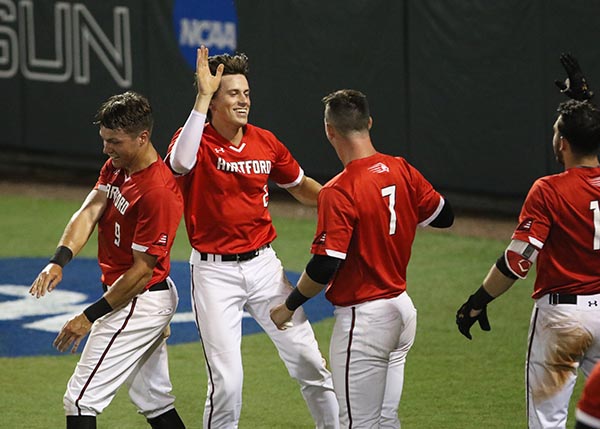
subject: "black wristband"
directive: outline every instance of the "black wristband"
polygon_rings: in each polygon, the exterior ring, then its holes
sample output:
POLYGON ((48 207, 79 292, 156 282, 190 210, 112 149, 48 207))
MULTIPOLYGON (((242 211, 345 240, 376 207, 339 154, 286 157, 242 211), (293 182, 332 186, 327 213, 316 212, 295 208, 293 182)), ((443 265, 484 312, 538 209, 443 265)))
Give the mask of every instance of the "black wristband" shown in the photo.
POLYGON ((484 288, 483 284, 474 294, 470 296, 469 300, 471 303, 473 309, 478 310, 482 309, 490 302, 494 299, 484 288))
POLYGON ((97 301, 86 308, 83 312, 88 319, 92 323, 99 318, 114 310, 104 297, 103 297, 97 301))
POLYGON ((303 304, 310 298, 305 296, 296 287, 292 291, 287 298, 285 302, 286 307, 291 311, 294 311, 303 304))
POLYGON ((69 263, 73 257, 72 251, 68 247, 60 245, 56 250, 55 253, 49 261, 50 263, 54 263, 62 267, 69 263))

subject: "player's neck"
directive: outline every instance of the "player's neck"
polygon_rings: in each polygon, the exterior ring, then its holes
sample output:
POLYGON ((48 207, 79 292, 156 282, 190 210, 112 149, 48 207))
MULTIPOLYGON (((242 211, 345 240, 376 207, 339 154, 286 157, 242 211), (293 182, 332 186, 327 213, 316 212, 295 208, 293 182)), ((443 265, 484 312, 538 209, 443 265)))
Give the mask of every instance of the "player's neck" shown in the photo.
POLYGON ((577 157, 572 155, 570 156, 565 156, 565 169, 573 168, 578 167, 589 168, 600 167, 600 164, 596 155, 577 157))
POLYGON ((352 161, 363 158, 369 157, 375 154, 376 152, 369 137, 364 138, 352 139, 347 140, 336 149, 339 156, 344 166, 345 166, 352 161))
POLYGON ((158 158, 158 154, 152 145, 148 143, 147 147, 142 151, 140 153, 131 164, 131 165, 124 168, 128 176, 130 176, 137 172, 149 167, 152 163, 156 162, 158 158))
POLYGON ((230 142, 233 146, 238 147, 241 143, 244 132, 244 128, 236 124, 232 124, 213 120, 211 124, 216 131, 224 138, 230 142))

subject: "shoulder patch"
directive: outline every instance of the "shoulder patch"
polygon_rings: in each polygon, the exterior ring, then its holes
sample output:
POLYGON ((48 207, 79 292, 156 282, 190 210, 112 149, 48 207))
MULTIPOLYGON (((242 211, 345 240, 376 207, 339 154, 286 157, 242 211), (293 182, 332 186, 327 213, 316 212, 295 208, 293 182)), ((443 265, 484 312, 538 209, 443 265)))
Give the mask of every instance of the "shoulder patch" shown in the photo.
POLYGON ((321 245, 325 244, 326 238, 326 232, 322 232, 316 236, 313 242, 313 245, 321 245))
POLYGON ((168 242, 168 234, 164 233, 161 233, 157 241, 153 243, 153 245, 160 246, 166 246, 168 242))
POLYGON ((517 230, 522 231, 527 231, 531 230, 533 223, 534 220, 531 218, 526 218, 517 226, 517 230))

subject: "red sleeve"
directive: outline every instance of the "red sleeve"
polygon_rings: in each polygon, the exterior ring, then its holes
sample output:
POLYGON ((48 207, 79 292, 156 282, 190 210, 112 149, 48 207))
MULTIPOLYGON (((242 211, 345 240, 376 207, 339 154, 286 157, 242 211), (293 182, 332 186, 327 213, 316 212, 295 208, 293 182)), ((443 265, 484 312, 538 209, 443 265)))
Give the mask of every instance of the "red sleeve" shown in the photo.
POLYGON ((172 191, 162 188, 155 188, 145 193, 137 204, 138 206, 138 218, 132 244, 134 250, 144 251, 149 254, 156 256, 166 256, 173 243, 177 229, 181 216, 181 211, 177 208, 181 208, 181 201, 172 191))
POLYGON ((425 226, 435 219, 443 207, 441 204, 442 199, 441 195, 437 192, 428 180, 413 166, 407 163, 410 175, 417 199, 418 215, 418 222, 420 226, 425 226))
POLYGON ((311 248, 311 253, 321 255, 327 255, 341 259, 345 259, 353 233, 355 222, 357 218, 357 213, 355 209, 355 205, 349 195, 333 187, 324 187, 319 194, 318 201, 318 217, 317 232, 311 248))
POLYGON ((94 187, 96 189, 107 190, 101 188, 105 187, 109 183, 109 179, 114 169, 112 166, 112 162, 109 158, 104 164, 100 171, 98 179, 94 187))
POLYGON ((548 185, 542 180, 537 180, 530 190, 523 205, 519 218, 519 224, 513 234, 512 239, 519 240, 532 244, 540 250, 547 239, 552 223, 552 216, 549 208, 553 203, 548 201, 552 198, 552 192, 548 185))
POLYGON ((298 163, 293 157, 287 147, 275 137, 273 136, 276 154, 275 162, 270 173, 271 178, 281 187, 289 187, 297 185, 302 177, 303 172, 298 163))

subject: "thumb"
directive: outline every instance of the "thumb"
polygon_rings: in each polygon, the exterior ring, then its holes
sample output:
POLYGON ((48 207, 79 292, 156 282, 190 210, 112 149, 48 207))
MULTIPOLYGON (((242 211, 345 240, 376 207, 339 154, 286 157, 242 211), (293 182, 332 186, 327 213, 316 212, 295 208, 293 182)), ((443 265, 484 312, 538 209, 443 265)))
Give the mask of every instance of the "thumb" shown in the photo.
POLYGON ((490 331, 491 329, 487 315, 487 310, 485 307, 482 312, 479 316, 478 320, 480 327, 483 331, 490 331))
POLYGON ((555 80, 555 85, 559 88, 561 92, 564 92, 567 88, 567 84, 566 86, 565 82, 559 80, 555 80))

